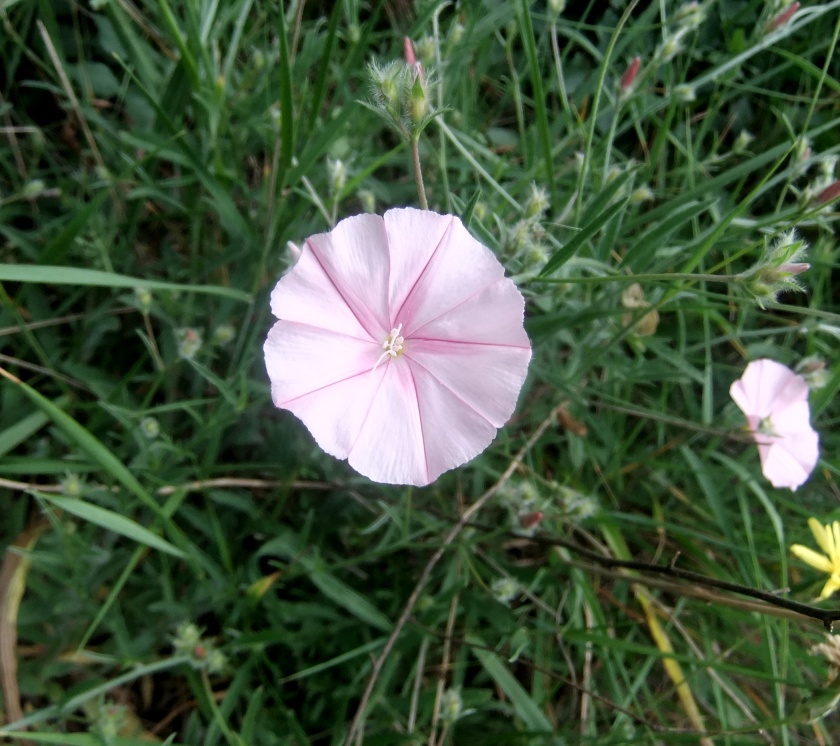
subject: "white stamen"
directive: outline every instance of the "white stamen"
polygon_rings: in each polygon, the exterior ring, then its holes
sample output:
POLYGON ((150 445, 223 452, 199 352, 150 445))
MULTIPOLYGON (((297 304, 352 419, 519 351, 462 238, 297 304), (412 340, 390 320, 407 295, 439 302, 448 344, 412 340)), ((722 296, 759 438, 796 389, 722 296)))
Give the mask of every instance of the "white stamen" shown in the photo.
POLYGON ((400 335, 402 327, 402 323, 392 329, 390 333, 383 342, 382 347, 384 351, 377 360, 371 371, 372 372, 385 360, 389 358, 394 358, 403 352, 404 344, 404 337, 400 335))

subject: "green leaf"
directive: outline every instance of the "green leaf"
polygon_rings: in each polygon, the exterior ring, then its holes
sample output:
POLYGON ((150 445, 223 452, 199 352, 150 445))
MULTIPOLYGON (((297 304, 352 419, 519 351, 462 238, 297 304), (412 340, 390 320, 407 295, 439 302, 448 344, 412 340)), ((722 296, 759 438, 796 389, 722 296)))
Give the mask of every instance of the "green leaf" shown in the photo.
POLYGON ((250 302, 252 297, 240 290, 219 286, 182 284, 153 280, 148 280, 110 272, 80 268, 48 265, 0 264, 0 281, 8 281, 41 284, 90 286, 117 288, 141 288, 160 291, 172 291, 200 293, 223 296, 244 302, 250 302))
POLYGON ((43 493, 36 493, 42 499, 65 511, 107 530, 124 536, 137 542, 179 558, 184 558, 184 553, 171 544, 137 523, 112 511, 79 499, 54 496, 43 493))
POLYGON ((468 635, 467 640, 473 653, 489 675, 510 700, 518 716, 531 732, 551 732, 553 728, 548 718, 509 670, 505 662, 497 655, 489 650, 482 640, 473 635, 468 635))
POLYGON ((626 204, 626 200, 614 204, 595 217, 592 221, 587 224, 568 242, 555 253, 547 262, 538 276, 545 277, 568 261, 584 243, 606 224, 610 219, 624 208, 626 204))

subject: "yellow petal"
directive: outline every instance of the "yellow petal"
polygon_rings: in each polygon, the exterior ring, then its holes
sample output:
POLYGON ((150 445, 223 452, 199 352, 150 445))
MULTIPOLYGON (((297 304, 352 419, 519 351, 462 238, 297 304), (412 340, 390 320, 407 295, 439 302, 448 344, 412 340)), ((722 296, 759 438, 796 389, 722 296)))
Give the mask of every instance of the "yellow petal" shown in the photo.
POLYGON ((791 546, 790 550, 792 554, 813 567, 823 572, 831 574, 833 570, 832 564, 827 557, 816 552, 809 548, 802 545, 795 544, 791 546))
POLYGON ((830 577, 823 588, 819 598, 822 600, 829 597, 840 588, 840 578, 835 574, 830 577))
POLYGON ((840 571, 840 522, 834 521, 832 525, 835 553, 834 555, 830 555, 830 558, 835 566, 835 571, 840 571))
POLYGON ((833 541, 825 527, 814 517, 808 519, 808 524, 819 546, 827 556, 831 556, 834 550, 833 541))

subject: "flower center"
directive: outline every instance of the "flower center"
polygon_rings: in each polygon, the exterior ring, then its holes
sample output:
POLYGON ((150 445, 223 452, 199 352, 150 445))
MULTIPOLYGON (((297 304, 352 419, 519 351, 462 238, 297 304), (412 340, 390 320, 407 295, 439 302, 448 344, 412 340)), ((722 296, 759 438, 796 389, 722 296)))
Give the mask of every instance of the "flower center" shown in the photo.
POLYGON ((393 328, 385 339, 382 345, 383 352, 376 362, 371 372, 377 368, 382 362, 390 358, 395 358, 403 354, 405 345, 405 339, 401 335, 402 323, 395 328, 393 328))
POLYGON ((769 415, 759 421, 757 431, 758 434, 770 437, 777 437, 773 428, 772 418, 769 415))

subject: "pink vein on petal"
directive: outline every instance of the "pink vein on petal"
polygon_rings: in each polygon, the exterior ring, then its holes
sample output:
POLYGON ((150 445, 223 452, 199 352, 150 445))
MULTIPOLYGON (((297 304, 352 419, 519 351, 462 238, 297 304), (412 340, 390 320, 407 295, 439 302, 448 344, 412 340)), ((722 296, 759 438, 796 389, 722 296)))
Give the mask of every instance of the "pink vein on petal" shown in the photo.
MULTIPOLYGON (((426 479, 431 481, 431 472, 428 459, 428 449, 426 443, 425 429, 423 421, 423 414, 420 402, 417 384, 414 375, 411 364, 407 366, 414 393, 414 397, 417 409, 420 429, 421 441, 423 449, 425 469, 426 469, 426 479)), ((415 360, 410 362, 416 364, 415 360)))
POLYGON ((286 400, 279 404, 274 405, 284 409, 289 404, 309 396, 314 393, 327 389, 331 387, 358 377, 364 375, 371 373, 372 371, 366 369, 357 373, 349 375, 343 378, 315 388, 311 390, 286 400))
MULTIPOLYGON (((391 319, 392 323, 399 317, 405 307, 411 299, 417 287, 427 271, 434 258, 447 239, 452 229, 453 219, 449 223, 440 240, 430 255, 423 268, 415 278, 409 290, 406 294, 398 310, 391 319)), ((390 264, 389 266, 389 283, 390 281, 390 264)))
MULTIPOLYGON (((364 429, 374 404, 374 402, 384 382, 390 361, 387 361, 386 365, 382 366, 383 372, 377 385, 376 390, 370 398, 367 411, 362 421, 353 443, 349 449, 347 455, 348 459, 352 454, 364 429)), ((374 371, 368 371, 371 373, 374 371)))
POLYGON ((338 294, 359 324, 368 334, 371 340, 376 340, 379 335, 372 333, 368 325, 360 316, 353 304, 350 303, 339 285, 332 276, 323 262, 315 248, 314 244, 310 239, 306 239, 306 245, 312 253, 316 261, 338 294))
POLYGON ((414 342, 420 342, 418 341, 440 343, 445 345, 449 344, 462 345, 470 345, 486 347, 529 350, 532 348, 528 345, 517 345, 504 343, 490 342, 485 342, 466 340, 460 340, 426 337, 422 337, 412 334, 410 339, 414 342))
MULTIPOLYGON (((459 401, 475 413, 493 427, 497 429, 493 422, 485 415, 468 402, 457 392, 425 366, 415 359, 410 359, 411 364, 416 365, 423 370, 444 389, 448 391, 459 401)), ((415 396, 417 390, 415 382, 415 396)), ((412 381, 414 381, 413 373, 412 375, 412 381)), ((422 426, 422 417, 421 419, 421 428, 422 426)))

